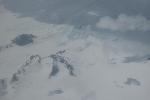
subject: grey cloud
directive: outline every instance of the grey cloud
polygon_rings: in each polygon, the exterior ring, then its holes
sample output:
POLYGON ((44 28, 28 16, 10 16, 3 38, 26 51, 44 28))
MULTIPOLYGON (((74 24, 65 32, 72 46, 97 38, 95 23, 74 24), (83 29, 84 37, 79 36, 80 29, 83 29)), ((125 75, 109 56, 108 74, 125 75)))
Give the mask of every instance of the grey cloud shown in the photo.
MULTIPOLYGON (((87 25, 91 25, 93 29, 97 28, 95 26, 99 19, 105 17, 105 16, 109 16, 113 19, 117 18, 118 15, 123 13, 127 15, 128 16, 132 16, 139 15, 143 16, 145 21, 149 21, 150 19, 150 15, 149 11, 150 7, 150 0, 2 0, 1 5, 2 5, 7 9, 12 12, 15 13, 21 17, 31 17, 38 21, 46 23, 55 24, 67 24, 77 26, 77 27, 87 25), (95 16, 92 16, 88 13, 93 11, 95 16)), ((128 39, 135 40, 146 43, 150 44, 150 34, 147 32, 141 32, 143 33, 137 32, 128 32, 125 34, 121 34, 123 37, 128 39)), ((148 30, 149 26, 149 24, 147 24, 148 28, 140 28, 140 30, 148 30)), ((112 32, 108 32, 112 34, 106 34, 115 36, 112 32)), ((101 30, 100 29, 102 35, 103 34, 105 33, 101 30)), ((138 26, 133 26, 136 27, 138 26)))
POLYGON ((7 9, 13 12, 17 13, 21 16, 26 16, 35 18, 36 20, 48 23, 52 23, 61 24, 59 23, 75 24, 79 25, 81 24, 85 25, 89 24, 92 25, 96 23, 98 21, 99 17, 106 16, 112 16, 110 17, 118 16, 118 14, 123 13, 131 15, 138 14, 140 14, 147 17, 148 18, 150 18, 149 10, 150 8, 150 1, 148 0, 3 0, 2 3, 3 6, 7 9), (99 16, 87 16, 87 12, 90 12, 88 11, 93 11, 98 13, 99 16))

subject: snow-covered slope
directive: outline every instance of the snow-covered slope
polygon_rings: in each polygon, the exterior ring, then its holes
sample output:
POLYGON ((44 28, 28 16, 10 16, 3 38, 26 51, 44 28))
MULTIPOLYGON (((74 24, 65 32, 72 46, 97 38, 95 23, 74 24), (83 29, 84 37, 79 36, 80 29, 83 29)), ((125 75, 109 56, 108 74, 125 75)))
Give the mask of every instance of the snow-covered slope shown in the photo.
POLYGON ((0 100, 149 100, 150 98, 150 77, 149 79, 150 71, 150 62, 148 56, 150 48, 144 45, 137 42, 130 41, 107 37, 100 38, 101 36, 96 34, 98 33, 89 29, 89 27, 77 29, 72 26, 64 25, 45 24, 36 21, 31 18, 18 18, 9 12, 5 12, 0 16, 2 21, 5 15, 9 18, 9 23, 0 23, 1 28, 0 33, 1 37, 0 38, 3 49, 0 52, 0 100), (33 34, 37 37, 34 38, 34 42, 23 46, 19 46, 11 42, 15 37, 23 33, 26 34, 33 34), (7 47, 10 43, 13 46, 7 47))

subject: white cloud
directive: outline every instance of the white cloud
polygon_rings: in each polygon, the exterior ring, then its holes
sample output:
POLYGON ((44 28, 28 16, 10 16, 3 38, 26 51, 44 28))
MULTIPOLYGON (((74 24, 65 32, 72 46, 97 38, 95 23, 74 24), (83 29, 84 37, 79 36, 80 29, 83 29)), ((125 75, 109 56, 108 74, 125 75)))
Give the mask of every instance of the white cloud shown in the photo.
POLYGON ((108 29, 114 31, 122 31, 120 32, 124 31, 122 32, 127 31, 150 31, 150 20, 149 20, 143 16, 139 15, 134 16, 130 16, 123 14, 119 14, 117 18, 113 18, 108 16, 100 18, 99 22, 96 24, 97 27, 103 29, 108 29))

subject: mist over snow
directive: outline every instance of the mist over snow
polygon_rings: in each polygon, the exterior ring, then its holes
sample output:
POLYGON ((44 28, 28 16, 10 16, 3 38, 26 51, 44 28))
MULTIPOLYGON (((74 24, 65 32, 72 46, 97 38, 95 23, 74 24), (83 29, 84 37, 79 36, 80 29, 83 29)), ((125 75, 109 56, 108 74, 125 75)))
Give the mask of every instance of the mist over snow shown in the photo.
POLYGON ((125 1, 121 0, 111 0, 113 1, 105 0, 76 0, 78 1, 70 0, 4 0, 0 0, 0 100, 150 100, 150 54, 149 38, 150 24, 148 10, 149 1, 147 0, 140 1, 140 0, 130 0, 125 1), (135 1, 138 6, 134 5, 135 1))

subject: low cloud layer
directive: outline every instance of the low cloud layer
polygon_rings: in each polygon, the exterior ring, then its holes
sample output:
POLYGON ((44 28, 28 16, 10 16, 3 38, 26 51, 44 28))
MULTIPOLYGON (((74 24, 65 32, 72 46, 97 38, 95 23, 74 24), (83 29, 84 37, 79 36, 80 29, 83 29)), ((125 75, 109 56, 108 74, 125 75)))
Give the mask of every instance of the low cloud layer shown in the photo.
POLYGON ((150 18, 150 12, 149 14, 150 4, 150 0, 1 0, 1 5, 8 10, 19 15, 21 17, 31 17, 38 21, 46 23, 55 24, 69 24, 78 26, 79 25, 95 25, 95 23, 99 20, 99 16, 103 17, 104 16, 109 16, 113 17, 116 16, 121 13, 127 14, 134 15, 140 14, 147 17, 148 18, 150 18), (93 15, 93 14, 97 16, 93 16, 86 14, 89 13, 93 15), (96 14, 95 14, 92 12, 96 12, 96 14))
POLYGON ((124 32, 129 31, 144 31, 142 32, 150 31, 150 20, 149 20, 143 16, 140 15, 130 16, 123 14, 119 14, 117 18, 113 18, 108 16, 100 18, 99 22, 96 25, 98 28, 103 29, 114 31, 124 32))

